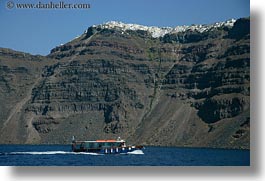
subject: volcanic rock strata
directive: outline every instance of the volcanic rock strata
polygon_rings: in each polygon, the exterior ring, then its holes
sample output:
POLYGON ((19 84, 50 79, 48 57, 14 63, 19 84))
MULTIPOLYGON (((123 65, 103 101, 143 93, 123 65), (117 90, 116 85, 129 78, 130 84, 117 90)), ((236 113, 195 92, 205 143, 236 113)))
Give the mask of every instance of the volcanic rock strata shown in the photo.
POLYGON ((45 144, 60 143, 69 143, 73 135, 82 140, 107 139, 121 137, 133 144, 164 146, 214 147, 229 148, 249 148, 250 143, 250 25, 249 17, 210 25, 196 25, 171 28, 160 28, 114 22, 89 27, 86 32, 79 37, 63 45, 54 48, 48 56, 37 56, 2 48, 0 52, 0 107, 1 143, 41 143, 45 144))

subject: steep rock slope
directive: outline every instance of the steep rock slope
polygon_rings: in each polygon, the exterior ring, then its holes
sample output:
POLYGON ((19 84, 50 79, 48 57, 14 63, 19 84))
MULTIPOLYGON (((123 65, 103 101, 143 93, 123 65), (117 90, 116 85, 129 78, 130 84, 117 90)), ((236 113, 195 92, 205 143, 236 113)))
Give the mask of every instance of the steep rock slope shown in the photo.
POLYGON ((23 66, 17 65, 13 67, 5 62, 10 62, 10 56, 1 54, 2 77, 0 87, 2 92, 7 92, 0 98, 8 103, 1 104, 2 142, 21 143, 69 143, 71 136, 75 135, 78 139, 90 139, 123 137, 131 143, 150 145, 249 148, 249 131, 250 121, 249 112, 250 78, 249 74, 250 58, 250 48, 249 17, 210 25, 202 25, 184 26, 173 28, 160 28, 114 22, 89 27, 84 34, 68 43, 54 48, 47 57, 36 57, 28 55, 24 58, 14 53, 15 62, 22 62, 23 66), (13 76, 29 78, 25 80, 15 81, 12 86, 19 92, 22 86, 24 93, 14 99, 18 92, 9 93, 8 86, 13 80, 7 77, 13 76), (11 68, 22 70, 21 76, 14 71, 6 71, 11 68), (37 65, 24 70, 29 61, 37 65), (12 101, 19 105, 12 108, 12 101), (41 61, 31 61, 31 57, 41 61))
POLYGON ((25 53, 15 51, 8 49, 0 48, 0 115, 0 127, 1 131, 0 133, 1 143, 18 143, 25 142, 30 136, 30 132, 28 131, 32 126, 31 117, 26 117, 25 113, 25 109, 31 99, 31 93, 33 88, 38 85, 40 80, 42 79, 41 74, 43 67, 47 67, 55 63, 55 61, 46 58, 42 56, 35 56, 25 53))

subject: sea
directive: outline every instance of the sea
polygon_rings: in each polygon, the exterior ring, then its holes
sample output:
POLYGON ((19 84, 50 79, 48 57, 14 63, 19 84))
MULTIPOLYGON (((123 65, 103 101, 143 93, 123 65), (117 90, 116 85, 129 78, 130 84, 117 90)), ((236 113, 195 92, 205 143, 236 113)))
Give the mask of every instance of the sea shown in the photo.
POLYGON ((224 149, 198 148, 165 147, 146 147, 142 150, 138 150, 127 154, 109 154, 83 153, 75 153, 71 151, 71 145, 0 145, 0 165, 3 166, 250 166, 250 150, 224 149))

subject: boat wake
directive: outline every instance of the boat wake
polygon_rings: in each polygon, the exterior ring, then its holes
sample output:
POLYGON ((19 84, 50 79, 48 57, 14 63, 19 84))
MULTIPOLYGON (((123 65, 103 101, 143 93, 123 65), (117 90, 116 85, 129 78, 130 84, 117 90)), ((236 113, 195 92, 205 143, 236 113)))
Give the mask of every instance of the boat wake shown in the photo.
POLYGON ((140 154, 141 155, 145 153, 141 150, 135 150, 131 152, 128 152, 128 154, 140 154))
MULTIPOLYGON (((41 152, 34 151, 31 151, 27 152, 12 152, 0 153, 0 155, 61 155, 59 154, 64 155, 66 154, 71 155, 106 155, 104 154, 97 153, 85 152, 80 152, 64 151, 39 151, 41 152)), ((134 151, 126 153, 124 154, 131 154, 140 155, 144 154, 142 150, 134 150, 134 151)), ((124 153, 119 153, 122 154, 124 153)))
POLYGON ((4 154, 15 155, 52 155, 59 154, 80 155, 104 155, 102 154, 96 153, 82 152, 76 153, 78 152, 64 151, 51 151, 37 152, 33 151, 31 152, 12 152, 6 153, 4 154))

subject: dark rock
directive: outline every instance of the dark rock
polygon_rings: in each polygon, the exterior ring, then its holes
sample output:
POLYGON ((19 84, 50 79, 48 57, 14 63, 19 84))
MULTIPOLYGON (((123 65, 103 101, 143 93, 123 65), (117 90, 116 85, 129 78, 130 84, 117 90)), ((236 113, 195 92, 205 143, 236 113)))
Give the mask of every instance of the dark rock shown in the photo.
POLYGON ((234 39, 238 40, 244 38, 248 38, 245 36, 249 36, 250 34, 250 18, 241 18, 237 20, 234 25, 232 29, 229 31, 228 38, 234 39))

